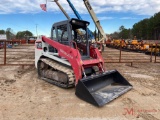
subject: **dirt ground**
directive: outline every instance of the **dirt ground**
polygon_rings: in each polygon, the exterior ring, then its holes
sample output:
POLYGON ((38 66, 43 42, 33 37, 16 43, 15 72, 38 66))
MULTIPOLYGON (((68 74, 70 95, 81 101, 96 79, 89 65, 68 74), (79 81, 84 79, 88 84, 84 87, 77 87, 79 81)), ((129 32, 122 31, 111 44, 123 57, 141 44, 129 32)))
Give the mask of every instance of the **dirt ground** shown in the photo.
MULTIPOLYGON (((22 67, 16 66, 6 66, 0 67, 0 120, 82 120, 80 119, 89 120, 160 120, 160 63, 134 63, 132 68, 129 63, 106 63, 107 70, 116 69, 133 85, 133 89, 125 94, 124 94, 113 101, 100 108, 94 106, 86 102, 81 100, 75 96, 75 88, 67 89, 63 89, 50 84, 44 81, 38 79, 36 70, 34 66, 26 67, 23 70, 22 67)), ((28 53, 19 56, 18 60, 22 60, 30 58, 33 60, 35 54, 26 54, 28 53)), ((105 50, 109 55, 112 50, 111 48, 106 48, 105 50)), ((144 59, 148 59, 150 57, 144 54, 144 59)), ((34 47, 29 47, 25 49, 33 49, 34 52, 34 47)), ((103 55, 106 59, 107 54, 103 52, 103 55)), ((130 55, 132 53, 124 53, 130 55)), ((142 52, 137 54, 143 54, 142 52)), ((16 55, 13 56, 16 57, 16 55)))

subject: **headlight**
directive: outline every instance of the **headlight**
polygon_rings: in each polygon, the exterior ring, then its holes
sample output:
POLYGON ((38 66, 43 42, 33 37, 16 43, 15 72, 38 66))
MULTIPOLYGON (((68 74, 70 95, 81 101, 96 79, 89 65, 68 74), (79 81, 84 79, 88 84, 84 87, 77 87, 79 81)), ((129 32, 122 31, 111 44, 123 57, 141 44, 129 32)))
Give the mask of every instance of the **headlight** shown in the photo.
POLYGON ((76 21, 74 20, 72 20, 72 23, 76 23, 76 21))

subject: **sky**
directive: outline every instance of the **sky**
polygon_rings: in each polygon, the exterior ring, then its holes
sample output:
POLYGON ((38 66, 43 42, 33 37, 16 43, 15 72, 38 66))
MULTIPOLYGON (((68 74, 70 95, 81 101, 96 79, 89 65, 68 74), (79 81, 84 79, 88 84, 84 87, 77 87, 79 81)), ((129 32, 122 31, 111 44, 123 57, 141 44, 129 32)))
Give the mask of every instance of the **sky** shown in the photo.
MULTIPOLYGON (((55 2, 51 2, 51 0, 47 0, 47 12, 43 11, 40 7, 40 4, 46 3, 46 0, 0 0, 0 30, 2 29, 6 30, 7 28, 11 28, 15 33, 19 31, 23 31, 28 30, 32 32, 36 37, 37 33, 39 35, 45 35, 49 37, 52 25, 56 22, 62 21, 67 19, 63 14, 58 7, 55 2)), ((89 0, 90 3, 99 20, 100 20, 101 25, 104 30, 106 34, 109 34, 119 30, 119 28, 122 24, 126 28, 132 28, 133 25, 141 20, 146 19, 144 18, 149 18, 155 14, 156 13, 160 11, 160 0, 89 0)), ((93 31, 95 30, 95 26, 84 4, 83 0, 70 0, 73 4, 81 16, 83 20, 88 21, 90 22, 89 29, 93 31)), ((58 1, 62 6, 71 18, 76 18, 76 17, 71 9, 68 4, 66 0, 58 0, 58 1)))

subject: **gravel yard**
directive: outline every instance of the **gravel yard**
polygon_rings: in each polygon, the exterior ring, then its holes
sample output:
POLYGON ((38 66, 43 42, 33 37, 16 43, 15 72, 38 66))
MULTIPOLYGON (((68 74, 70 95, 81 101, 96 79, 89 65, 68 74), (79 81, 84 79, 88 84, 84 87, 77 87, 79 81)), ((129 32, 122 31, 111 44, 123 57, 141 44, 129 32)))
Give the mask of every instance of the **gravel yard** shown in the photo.
MULTIPOLYGON (((133 85, 133 89, 125 94, 119 97, 113 101, 100 108, 94 106, 81 100, 75 96, 75 88, 67 89, 63 89, 53 85, 41 80, 37 76, 37 72, 34 66, 24 67, 24 69, 20 66, 6 66, 0 67, 0 120, 82 120, 80 119, 89 120, 160 120, 160 63, 134 63, 132 68, 129 63, 106 63, 106 69, 109 70, 116 69, 133 85)), ((27 60, 31 61, 30 63, 34 64, 34 46, 30 46, 26 47, 21 47, 25 50, 24 54, 19 55, 15 51, 15 54, 8 52, 8 60, 14 59, 16 62, 13 63, 20 63, 17 61, 27 61, 27 60), (31 54, 27 53, 30 49, 31 54)), ((139 59, 150 60, 150 56, 141 53, 123 52, 121 57, 124 59, 139 59)), ((118 59, 117 55, 120 51, 109 48, 105 48, 105 53, 103 53, 103 58, 110 60, 118 59)), ((0 63, 3 63, 3 58, 0 58, 1 62, 0 63)), ((3 56, 2 51, 0 56, 3 56)), ((159 56, 157 59, 159 60, 159 56)))

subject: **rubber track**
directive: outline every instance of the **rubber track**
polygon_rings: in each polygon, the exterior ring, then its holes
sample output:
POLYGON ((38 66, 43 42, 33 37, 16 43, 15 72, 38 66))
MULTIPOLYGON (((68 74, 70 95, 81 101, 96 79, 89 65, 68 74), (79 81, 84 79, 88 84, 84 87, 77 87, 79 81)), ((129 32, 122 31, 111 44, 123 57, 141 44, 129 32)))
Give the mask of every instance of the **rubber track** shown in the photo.
POLYGON ((51 80, 47 78, 41 78, 49 82, 53 81, 52 82, 52 84, 54 84, 60 87, 67 88, 73 87, 75 82, 75 78, 74 73, 72 69, 65 66, 62 65, 64 64, 61 64, 52 60, 48 58, 44 58, 40 59, 40 60, 54 69, 62 72, 66 74, 67 74, 68 78, 68 83, 66 84, 53 80, 51 80))

